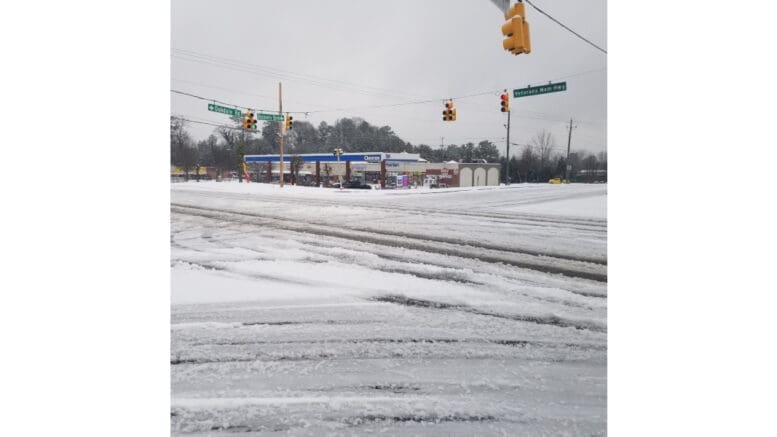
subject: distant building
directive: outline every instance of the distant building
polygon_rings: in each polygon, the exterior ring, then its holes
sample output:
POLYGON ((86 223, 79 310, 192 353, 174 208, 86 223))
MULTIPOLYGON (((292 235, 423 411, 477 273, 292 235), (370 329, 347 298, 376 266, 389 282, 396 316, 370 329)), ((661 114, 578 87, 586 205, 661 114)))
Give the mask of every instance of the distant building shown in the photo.
MULTIPOLYGON (((284 155, 284 180, 289 179, 292 156, 299 156, 302 161, 299 171, 299 184, 317 186, 322 185, 327 186, 336 182, 342 177, 346 182, 356 180, 369 184, 379 185, 383 188, 400 188, 427 185, 442 187, 493 186, 499 184, 501 163, 461 163, 452 161, 443 163, 431 163, 421 158, 419 154, 399 153, 366 152, 362 153, 344 153, 338 157, 333 154, 314 154, 284 155)), ((254 180, 261 182, 274 182, 278 180, 279 172, 279 155, 246 155, 244 159, 254 180)))

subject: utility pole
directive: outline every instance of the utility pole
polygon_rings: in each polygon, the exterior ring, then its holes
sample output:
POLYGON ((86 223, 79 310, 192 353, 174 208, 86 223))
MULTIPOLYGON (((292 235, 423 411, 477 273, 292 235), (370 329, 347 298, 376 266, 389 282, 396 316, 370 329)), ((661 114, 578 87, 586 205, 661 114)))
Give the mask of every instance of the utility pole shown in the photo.
POLYGON ((568 145, 566 159, 566 166, 565 179, 567 183, 569 183, 569 179, 571 167, 570 161, 569 160, 571 144, 571 134, 573 127, 573 121, 571 117, 570 119, 568 139, 568 145))
POLYGON ((508 185, 510 184, 509 168, 510 162, 510 120, 511 110, 507 110, 508 116, 507 128, 506 141, 506 155, 505 178, 505 184, 508 185))
MULTIPOLYGON (((280 158, 279 167, 279 178, 280 188, 283 188, 284 184, 284 166, 283 143, 283 130, 284 126, 283 121, 279 121, 279 135, 280 147, 279 154, 280 158)), ((282 117, 282 84, 283 83, 279 82, 279 113, 282 117)))

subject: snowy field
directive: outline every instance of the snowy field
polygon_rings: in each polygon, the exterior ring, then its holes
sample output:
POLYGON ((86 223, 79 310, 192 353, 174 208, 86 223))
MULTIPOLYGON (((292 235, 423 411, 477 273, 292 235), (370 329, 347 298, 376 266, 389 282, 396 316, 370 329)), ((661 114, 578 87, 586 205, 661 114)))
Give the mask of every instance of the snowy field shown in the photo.
POLYGON ((606 185, 525 185, 434 190, 342 190, 240 183, 192 182, 171 185, 171 275, 172 279, 171 350, 171 421, 173 434, 324 435, 604 435, 606 431, 607 292, 606 185))

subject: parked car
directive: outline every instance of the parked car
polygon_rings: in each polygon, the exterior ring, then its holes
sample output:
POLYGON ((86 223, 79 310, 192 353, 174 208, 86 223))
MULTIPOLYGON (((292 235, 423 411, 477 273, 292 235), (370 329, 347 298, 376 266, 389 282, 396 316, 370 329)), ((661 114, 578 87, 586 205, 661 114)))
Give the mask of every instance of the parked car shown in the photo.
POLYGON ((345 183, 343 188, 356 189, 372 189, 372 186, 361 182, 361 181, 357 180, 353 180, 353 181, 345 183))

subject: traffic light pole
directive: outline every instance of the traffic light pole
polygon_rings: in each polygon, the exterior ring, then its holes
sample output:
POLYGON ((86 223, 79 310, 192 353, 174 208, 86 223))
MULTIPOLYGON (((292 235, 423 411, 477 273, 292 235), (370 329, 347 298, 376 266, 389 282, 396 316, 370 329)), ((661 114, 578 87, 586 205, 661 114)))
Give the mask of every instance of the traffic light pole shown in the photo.
MULTIPOLYGON (((279 155, 280 159, 279 166, 279 180, 280 188, 283 188, 284 184, 284 166, 283 143, 283 121, 279 121, 279 138, 280 146, 279 155)), ((279 114, 282 115, 282 84, 283 83, 279 82, 279 114)))
POLYGON ((571 166, 569 160, 571 144, 571 139, 572 125, 573 121, 571 118, 570 121, 568 139, 568 145, 566 158, 565 162, 566 166, 565 177, 566 182, 569 183, 569 179, 571 166))
POLYGON ((509 185, 510 183, 509 169, 510 161, 510 120, 511 110, 508 110, 507 132, 506 137, 506 155, 505 178, 505 185, 509 185))

